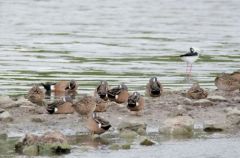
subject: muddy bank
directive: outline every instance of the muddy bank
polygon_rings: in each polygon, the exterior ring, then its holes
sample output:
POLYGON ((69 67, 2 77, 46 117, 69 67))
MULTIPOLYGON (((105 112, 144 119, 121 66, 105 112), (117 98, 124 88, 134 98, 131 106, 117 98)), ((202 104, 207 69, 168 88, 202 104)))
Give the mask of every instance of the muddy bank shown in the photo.
MULTIPOLYGON (((236 134, 240 127, 240 104, 240 92, 234 92, 229 94, 219 91, 211 90, 207 99, 195 100, 189 99, 185 97, 185 91, 165 91, 163 95, 159 98, 144 97, 145 101, 145 108, 143 114, 140 116, 132 115, 127 109, 125 104, 117 104, 112 102, 107 112, 101 113, 98 115, 110 121, 113 127, 106 133, 115 133, 122 122, 130 122, 145 123, 147 126, 147 132, 158 132, 166 126, 166 122, 170 119, 183 116, 187 116, 193 120, 193 130, 201 130, 205 132, 220 132, 236 134)), ((1 133, 7 133, 8 137, 15 137, 22 136, 26 133, 31 132, 29 133, 41 134, 49 130, 57 130, 66 135, 73 135, 85 133, 89 133, 85 126, 85 122, 77 113, 71 114, 55 114, 51 115, 46 112, 46 107, 33 104, 22 97, 12 98, 5 96, 1 96, 0 106, 1 110, 0 120, 1 124, 0 125, 1 133)), ((172 122, 178 125, 179 123, 172 122)))

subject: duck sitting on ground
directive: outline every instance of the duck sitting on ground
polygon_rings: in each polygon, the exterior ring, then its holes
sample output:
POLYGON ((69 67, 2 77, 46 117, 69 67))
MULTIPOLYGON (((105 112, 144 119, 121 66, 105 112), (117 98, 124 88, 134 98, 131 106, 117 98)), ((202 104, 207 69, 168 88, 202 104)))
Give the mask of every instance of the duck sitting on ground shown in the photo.
POLYGON ((90 96, 84 96, 84 97, 74 102, 73 101, 73 106, 76 112, 82 116, 85 117, 89 117, 94 111, 96 107, 96 101, 94 97, 90 96))
POLYGON ((33 103, 40 105, 44 104, 43 103, 44 97, 45 99, 45 94, 43 90, 37 85, 35 85, 28 91, 27 98, 27 99, 33 103))
POLYGON ((110 129, 111 126, 109 122, 102 118, 97 116, 96 113, 93 113, 91 117, 87 120, 87 127, 90 131, 93 134, 97 134, 99 135, 105 132, 110 129))
POLYGON ((143 96, 139 95, 141 94, 137 92, 133 92, 133 94, 129 96, 128 100, 128 104, 127 107, 130 111, 134 111, 137 112, 138 115, 138 112, 142 111, 144 107, 144 100, 143 96))
POLYGON ((231 92, 232 91, 236 91, 234 90, 240 89, 240 81, 236 79, 236 78, 232 76, 232 74, 223 73, 221 74, 215 78, 215 84, 219 90, 227 91, 231 92))
POLYGON ((78 87, 78 85, 76 81, 75 80, 71 80, 69 81, 59 81, 55 83, 48 82, 44 83, 41 83, 41 84, 46 90, 47 91, 61 92, 76 91, 78 87))
POLYGON ((150 78, 149 82, 146 87, 146 94, 152 97, 157 97, 161 96, 163 91, 163 87, 161 83, 158 81, 157 77, 153 77, 151 78, 150 78))
POLYGON ((47 110, 49 114, 69 114, 74 113, 74 109, 72 105, 72 98, 69 96, 65 96, 60 99, 55 101, 54 102, 47 105, 47 110))
POLYGON ((187 97, 193 99, 202 99, 207 98, 208 94, 209 93, 202 88, 200 86, 198 83, 194 83, 191 88, 187 91, 187 97))
POLYGON ((101 81, 95 90, 94 95, 95 96, 97 97, 98 96, 102 99, 106 101, 108 100, 108 96, 107 91, 108 93, 109 87, 107 81, 101 81))
POLYGON ((128 90, 127 86, 123 83, 122 83, 116 87, 109 90, 108 91, 108 97, 110 101, 115 101, 115 102, 120 104, 123 103, 127 102, 129 94, 128 95, 128 90))
POLYGON ((94 111, 95 112, 106 112, 107 108, 109 107, 110 103, 109 101, 106 101, 102 99, 99 97, 97 97, 96 100, 96 107, 94 111))

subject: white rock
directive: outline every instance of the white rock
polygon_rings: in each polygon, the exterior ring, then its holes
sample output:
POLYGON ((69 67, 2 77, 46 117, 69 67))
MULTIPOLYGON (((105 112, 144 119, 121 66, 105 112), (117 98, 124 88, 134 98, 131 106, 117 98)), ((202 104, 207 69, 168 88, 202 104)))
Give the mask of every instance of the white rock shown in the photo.
POLYGON ((222 96, 218 96, 216 95, 214 96, 208 96, 207 99, 214 102, 225 102, 228 100, 224 97, 222 96))
POLYGON ((159 132, 163 134, 172 135, 174 136, 181 135, 191 136, 193 133, 194 124, 194 120, 189 116, 176 116, 178 117, 170 118, 166 119, 164 122, 163 126, 159 128, 159 132))
POLYGON ((215 104, 213 102, 207 99, 201 99, 193 102, 193 106, 200 106, 205 107, 212 106, 215 104))

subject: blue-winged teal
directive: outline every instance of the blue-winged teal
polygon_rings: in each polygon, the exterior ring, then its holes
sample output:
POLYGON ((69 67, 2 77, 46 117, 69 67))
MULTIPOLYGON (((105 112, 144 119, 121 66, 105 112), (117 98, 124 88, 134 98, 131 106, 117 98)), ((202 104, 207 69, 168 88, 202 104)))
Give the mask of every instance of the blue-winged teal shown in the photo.
POLYGON ((106 101, 100 98, 101 97, 96 97, 96 107, 94 112, 106 112, 107 108, 109 107, 110 103, 109 101, 106 101))
POLYGON ((94 92, 94 96, 98 97, 96 96, 98 96, 102 99, 106 101, 108 100, 108 94, 107 93, 109 89, 109 85, 108 85, 107 81, 101 81, 98 85, 94 92))
POLYGON ((76 112, 82 116, 86 116, 87 117, 94 112, 94 111, 96 107, 96 102, 95 97, 89 96, 84 96, 84 97, 79 99, 79 100, 73 102, 73 106, 76 112))
POLYGON ((105 132, 110 129, 111 126, 109 122, 104 119, 100 117, 96 116, 96 113, 93 113, 91 117, 87 120, 87 127, 90 131, 93 134, 97 134, 99 135, 105 132))
POLYGON ((146 86, 146 94, 149 96, 153 97, 157 97, 161 96, 163 92, 163 88, 162 84, 158 81, 157 77, 154 77, 150 78, 149 82, 146 86))
POLYGON ((141 94, 137 92, 133 92, 133 94, 129 96, 128 101, 127 108, 131 111, 133 111, 138 112, 143 110, 144 106, 144 100, 143 96, 139 95, 141 94))
POLYGON ((116 87, 109 90, 108 91, 108 97, 110 101, 115 101, 117 103, 123 103, 127 102, 129 94, 128 95, 128 90, 127 86, 123 83, 122 83, 116 87))
POLYGON ((218 89, 225 91, 234 91, 240 88, 240 81, 235 78, 230 74, 224 73, 223 73, 219 75, 215 78, 215 85, 216 85, 218 89))
POLYGON ((28 92, 27 97, 27 99, 33 103, 40 105, 42 105, 43 101, 45 97, 45 93, 44 92, 38 85, 34 85, 28 92))
POLYGON ((191 88, 187 91, 187 97, 193 99, 202 99, 207 98, 208 94, 209 93, 202 88, 200 86, 198 83, 194 83, 191 88))
POLYGON ((42 86, 48 91, 60 92, 71 91, 76 91, 78 87, 78 85, 76 81, 75 80, 71 80, 69 81, 59 81, 55 83, 48 82, 44 83, 41 83, 42 86))
POLYGON ((47 111, 51 114, 69 114, 74 113, 74 109, 72 105, 72 98, 69 96, 66 96, 62 97, 62 98, 51 103, 47 105, 47 111))

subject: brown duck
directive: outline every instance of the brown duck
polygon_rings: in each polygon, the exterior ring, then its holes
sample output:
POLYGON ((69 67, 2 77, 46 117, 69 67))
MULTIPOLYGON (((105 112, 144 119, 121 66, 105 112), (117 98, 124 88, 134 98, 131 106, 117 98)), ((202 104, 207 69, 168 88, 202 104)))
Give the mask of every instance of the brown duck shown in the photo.
POLYGON ((209 93, 202 88, 200 86, 198 83, 194 83, 191 88, 187 91, 187 97, 193 99, 202 99, 207 98, 208 94, 209 93))
POLYGON ((93 113, 91 117, 87 120, 87 127, 90 131, 93 134, 97 134, 99 135, 105 132, 110 129, 111 126, 109 122, 104 119, 100 117, 96 116, 96 113, 93 113))
POLYGON ((40 84, 46 89, 46 91, 62 92, 71 91, 76 91, 78 87, 78 85, 76 81, 75 80, 72 80, 68 81, 61 81, 54 83, 49 82, 43 83, 40 84))
POLYGON ((76 112, 82 116, 86 116, 87 117, 94 112, 94 111, 96 107, 96 101, 94 97, 90 96, 84 96, 84 97, 77 101, 73 103, 73 106, 76 112))
POLYGON ((161 96, 162 92, 163 92, 163 88, 161 83, 157 80, 157 77, 154 77, 150 78, 149 82, 146 87, 146 91, 147 95, 151 96, 152 97, 157 97, 161 96))
POLYGON ((116 87, 109 90, 108 91, 108 97, 110 101, 115 101, 117 103, 123 103, 127 102, 129 94, 128 95, 128 90, 127 86, 123 83, 122 83, 116 87))
POLYGON ((102 99, 99 97, 97 97, 96 100, 96 107, 94 112, 106 112, 107 108, 109 107, 110 103, 109 101, 106 101, 102 99))
POLYGON ((218 89, 225 91, 234 91, 240 88, 240 81, 238 80, 234 77, 233 76, 232 74, 230 74, 224 73, 220 75, 215 78, 215 85, 216 85, 218 89))
POLYGON ((49 114, 70 114, 74 112, 74 109, 72 105, 72 98, 69 96, 64 96, 66 97, 62 97, 61 99, 54 101, 54 102, 47 105, 47 110, 49 114))
POLYGON ((127 107, 130 111, 134 111, 139 112, 137 111, 142 111, 144 107, 144 100, 143 96, 139 95, 141 94, 137 92, 133 92, 133 94, 129 96, 128 101, 127 107))
POLYGON ((27 97, 27 99, 33 103, 40 105, 42 105, 43 101, 45 97, 45 93, 44 92, 38 85, 34 85, 28 92, 27 97))
POLYGON ((106 101, 108 100, 108 96, 107 93, 109 89, 109 87, 107 81, 101 81, 98 85, 96 89, 95 88, 94 96, 98 97, 96 96, 98 96, 102 99, 106 101))

